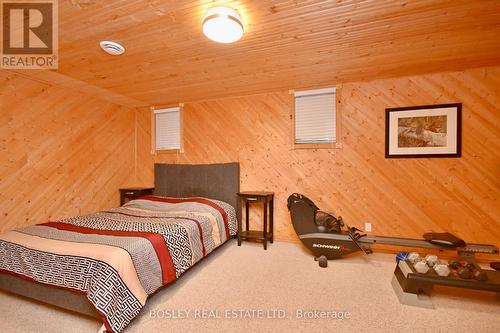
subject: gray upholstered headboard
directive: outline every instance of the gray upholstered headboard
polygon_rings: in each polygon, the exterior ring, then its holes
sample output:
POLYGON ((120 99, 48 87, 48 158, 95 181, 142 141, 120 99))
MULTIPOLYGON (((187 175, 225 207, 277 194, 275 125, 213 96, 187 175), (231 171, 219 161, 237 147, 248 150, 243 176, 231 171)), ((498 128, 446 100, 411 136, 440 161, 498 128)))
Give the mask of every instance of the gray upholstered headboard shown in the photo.
POLYGON ((241 217, 241 203, 237 196, 240 189, 240 168, 239 163, 226 163, 222 164, 203 164, 199 165, 177 164, 155 164, 155 195, 177 197, 188 197, 197 196, 220 200, 228 203, 235 207, 237 216, 240 221, 241 217))

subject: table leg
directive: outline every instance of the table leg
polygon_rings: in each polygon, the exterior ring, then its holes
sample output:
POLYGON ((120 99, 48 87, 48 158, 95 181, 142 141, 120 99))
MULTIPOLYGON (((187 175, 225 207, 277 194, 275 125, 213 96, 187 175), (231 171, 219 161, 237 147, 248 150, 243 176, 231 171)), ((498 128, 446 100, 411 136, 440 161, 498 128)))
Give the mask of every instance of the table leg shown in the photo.
POLYGON ((274 217, 273 219, 274 209, 274 199, 271 199, 270 202, 270 208, 269 206, 270 214, 270 218, 269 216, 270 222, 270 243, 273 243, 274 235, 274 227, 273 223, 274 217))
POLYGON ((241 239, 242 227, 242 223, 241 219, 238 219, 237 223, 238 225, 238 230, 237 234, 238 246, 241 246, 241 239))
POLYGON ((241 222, 238 222, 238 233, 237 238, 238 242, 238 246, 241 246, 241 232, 242 234, 241 222))
POLYGON ((247 200, 245 203, 245 208, 246 216, 245 214, 246 222, 246 230, 248 234, 249 228, 249 203, 247 200))
POLYGON ((264 241, 263 239, 264 245, 264 249, 267 250, 267 223, 268 207, 267 209, 268 204, 267 201, 264 201, 263 222, 263 233, 264 241))

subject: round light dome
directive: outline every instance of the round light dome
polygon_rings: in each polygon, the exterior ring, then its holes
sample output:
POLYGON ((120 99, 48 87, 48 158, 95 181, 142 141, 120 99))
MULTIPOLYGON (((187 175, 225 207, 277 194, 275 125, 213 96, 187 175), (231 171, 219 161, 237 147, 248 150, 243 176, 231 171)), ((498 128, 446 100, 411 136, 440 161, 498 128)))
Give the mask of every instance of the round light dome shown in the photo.
POLYGON ((210 39, 216 42, 223 43, 230 43, 235 42, 243 37, 243 25, 241 22, 240 17, 236 11, 230 8, 224 7, 214 7, 208 11, 203 21, 203 33, 210 39))

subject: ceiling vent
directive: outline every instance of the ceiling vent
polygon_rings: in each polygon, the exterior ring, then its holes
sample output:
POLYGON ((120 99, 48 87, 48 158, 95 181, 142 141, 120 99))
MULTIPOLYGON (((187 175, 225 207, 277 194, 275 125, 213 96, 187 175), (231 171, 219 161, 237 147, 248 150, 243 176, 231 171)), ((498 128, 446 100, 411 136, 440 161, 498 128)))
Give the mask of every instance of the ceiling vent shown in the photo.
POLYGON ((100 43, 100 47, 107 53, 115 56, 123 54, 125 52, 125 48, 120 44, 112 41, 101 41, 100 43))

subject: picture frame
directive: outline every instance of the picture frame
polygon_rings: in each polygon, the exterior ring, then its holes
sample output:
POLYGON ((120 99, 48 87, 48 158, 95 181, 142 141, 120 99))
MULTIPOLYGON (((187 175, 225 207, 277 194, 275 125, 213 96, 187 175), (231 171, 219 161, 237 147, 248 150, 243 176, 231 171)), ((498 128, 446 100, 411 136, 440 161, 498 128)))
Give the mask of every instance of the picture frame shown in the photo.
POLYGON ((385 149, 385 158, 412 158, 457 157, 461 157, 461 135, 462 103, 427 105, 407 107, 391 108, 386 108, 385 149))

